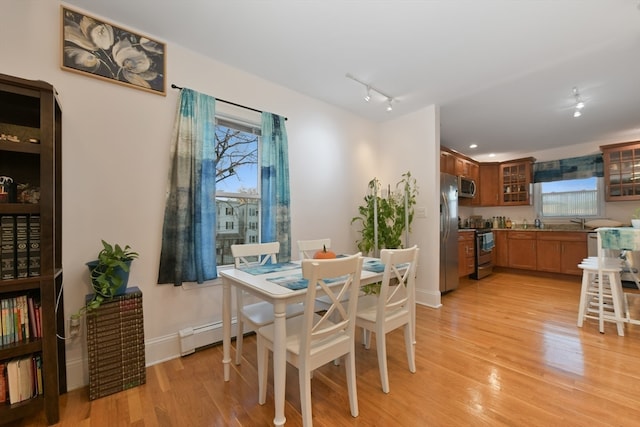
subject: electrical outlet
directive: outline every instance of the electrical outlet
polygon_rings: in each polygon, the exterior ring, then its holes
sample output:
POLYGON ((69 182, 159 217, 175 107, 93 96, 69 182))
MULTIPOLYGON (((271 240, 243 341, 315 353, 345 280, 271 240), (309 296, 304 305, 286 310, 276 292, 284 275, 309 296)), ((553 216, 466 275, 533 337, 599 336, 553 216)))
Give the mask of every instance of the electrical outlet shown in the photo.
POLYGON ((74 338, 80 335, 81 327, 81 317, 71 316, 69 319, 69 337, 74 338))

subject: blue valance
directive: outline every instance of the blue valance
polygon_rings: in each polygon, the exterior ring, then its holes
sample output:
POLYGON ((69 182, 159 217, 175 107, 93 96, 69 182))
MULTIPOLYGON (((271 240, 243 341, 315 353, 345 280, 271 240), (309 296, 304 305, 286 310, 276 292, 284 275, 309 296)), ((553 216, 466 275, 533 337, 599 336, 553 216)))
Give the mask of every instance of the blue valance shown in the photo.
POLYGON ((544 162, 538 162, 534 164, 534 182, 547 182, 576 179, 595 177, 603 177, 604 173, 603 158, 601 153, 598 154, 571 158, 544 162))

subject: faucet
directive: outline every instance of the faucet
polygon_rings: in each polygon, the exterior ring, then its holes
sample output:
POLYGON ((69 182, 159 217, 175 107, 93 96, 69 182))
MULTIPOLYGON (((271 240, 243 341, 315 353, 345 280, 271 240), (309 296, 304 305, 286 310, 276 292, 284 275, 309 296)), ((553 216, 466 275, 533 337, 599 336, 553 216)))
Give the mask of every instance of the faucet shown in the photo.
POLYGON ((585 218, 576 218, 578 219, 574 219, 570 220, 571 223, 575 223, 580 224, 581 228, 581 229, 585 229, 585 222, 586 222, 585 218))

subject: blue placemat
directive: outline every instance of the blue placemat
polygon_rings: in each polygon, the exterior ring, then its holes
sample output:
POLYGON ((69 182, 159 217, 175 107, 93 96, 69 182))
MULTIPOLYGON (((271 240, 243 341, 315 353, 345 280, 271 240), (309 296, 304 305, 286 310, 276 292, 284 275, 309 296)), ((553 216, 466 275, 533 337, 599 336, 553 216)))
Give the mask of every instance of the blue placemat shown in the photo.
POLYGON ((367 260, 369 261, 365 261, 362 268, 367 271, 378 273, 380 273, 384 271, 385 266, 381 261, 377 260, 367 260))
MULTIPOLYGON (((385 264, 378 260, 370 260, 363 263, 363 270, 369 271, 371 272, 380 273, 384 272, 385 264)), ((409 264, 405 263, 403 264, 397 264, 396 267, 400 270, 407 268, 409 264)))
MULTIPOLYGON (((308 286, 308 280, 303 278, 301 274, 295 274, 297 275, 284 276, 266 279, 269 281, 288 288, 293 290, 306 289, 308 286)), ((333 278, 328 278, 322 279, 327 283, 331 283, 338 282, 346 280, 347 276, 341 276, 333 278)))
POLYGON ((285 276, 273 278, 268 278, 269 281, 288 288, 293 290, 306 289, 308 285, 308 280, 303 278, 301 274, 296 274, 298 275, 285 276))
POLYGON ((254 275, 259 275, 271 273, 275 272, 291 270, 300 268, 300 264, 290 263, 278 263, 272 264, 259 265, 241 268, 239 269, 245 272, 254 275))

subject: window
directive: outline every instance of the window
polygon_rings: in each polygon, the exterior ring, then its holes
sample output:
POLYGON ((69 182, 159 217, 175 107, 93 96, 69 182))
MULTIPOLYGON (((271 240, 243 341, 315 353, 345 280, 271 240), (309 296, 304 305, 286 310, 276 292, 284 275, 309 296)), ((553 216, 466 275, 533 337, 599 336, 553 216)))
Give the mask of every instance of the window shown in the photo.
POLYGON ((255 123, 249 123, 217 117, 216 122, 216 154, 218 161, 216 167, 216 202, 218 215, 216 229, 217 265, 228 265, 234 262, 230 249, 232 244, 258 243, 260 239, 259 220, 258 216, 260 203, 258 154, 260 129, 259 120, 255 123))
POLYGON ((534 184, 536 210, 539 217, 548 219, 553 218, 600 217, 604 211, 603 185, 602 178, 590 177, 592 178, 577 179, 538 183, 534 184))

